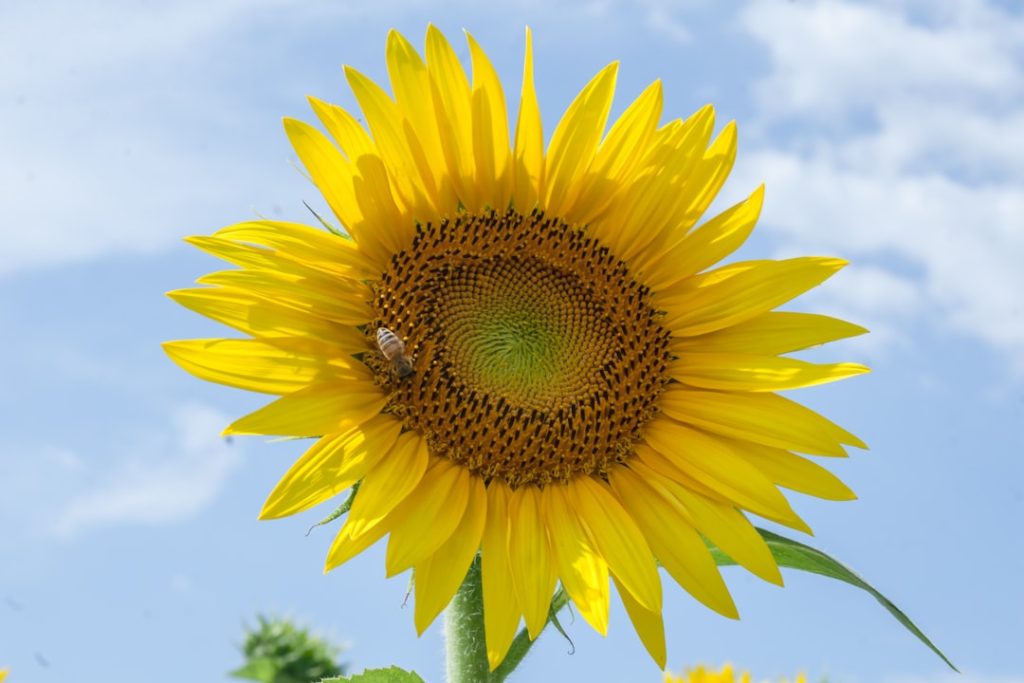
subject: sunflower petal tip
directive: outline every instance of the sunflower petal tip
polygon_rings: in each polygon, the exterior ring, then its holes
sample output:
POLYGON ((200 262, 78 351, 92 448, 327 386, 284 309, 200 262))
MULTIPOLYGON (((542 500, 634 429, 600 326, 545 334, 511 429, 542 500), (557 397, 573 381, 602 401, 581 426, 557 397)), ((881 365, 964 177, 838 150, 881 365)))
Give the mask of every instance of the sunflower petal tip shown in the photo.
POLYGON ((261 509, 257 516, 257 521, 266 521, 275 518, 272 505, 269 500, 261 509))

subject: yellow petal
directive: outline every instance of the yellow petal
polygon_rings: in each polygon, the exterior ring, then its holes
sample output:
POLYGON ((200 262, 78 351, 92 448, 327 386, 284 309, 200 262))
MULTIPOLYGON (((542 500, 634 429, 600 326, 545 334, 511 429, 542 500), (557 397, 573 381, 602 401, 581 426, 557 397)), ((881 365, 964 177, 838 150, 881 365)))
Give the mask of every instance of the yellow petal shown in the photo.
POLYGON ((818 285, 844 266, 846 262, 839 259, 819 257, 804 257, 778 261, 767 261, 730 266, 726 278, 715 271, 683 281, 678 288, 667 290, 657 305, 668 313, 664 323, 676 336, 693 336, 725 328, 750 319, 774 308, 818 285))
POLYGON ((795 359, 763 355, 724 353, 686 353, 669 365, 669 376, 683 383, 696 387, 728 391, 770 392, 811 386, 835 381, 869 372, 869 368, 855 363, 815 364, 795 359))
POLYGON ((664 477, 659 482, 680 501, 692 517, 696 528, 731 558, 757 576, 767 581, 782 586, 783 580, 775 560, 763 539, 743 514, 730 505, 701 495, 664 477))
POLYGON ((665 392, 659 401, 662 410, 672 418, 719 434, 804 453, 842 457, 846 455, 843 444, 866 449, 866 444, 852 434, 811 410, 786 398, 772 394, 745 394, 683 389, 675 385, 665 392))
POLYGON ((545 175, 545 184, 542 205, 548 213, 573 220, 571 211, 580 190, 579 183, 594 157, 604 131, 614 92, 618 66, 616 61, 604 68, 589 82, 570 105, 553 133, 548 151, 545 175))
POLYGON ((522 610, 531 639, 536 638, 547 621, 550 604, 556 581, 556 574, 541 510, 541 493, 536 487, 528 485, 519 488, 512 492, 509 503, 509 528, 508 551, 513 584, 518 603, 522 610))
POLYGON ((713 127, 714 110, 709 106, 697 112, 685 122, 677 122, 655 132, 654 141, 641 163, 640 171, 610 207, 594 222, 596 230, 614 251, 638 272, 646 272, 648 260, 662 253, 685 236, 685 227, 679 225, 691 191, 689 184, 694 169, 701 162, 713 127))
POLYGON ((741 449, 745 460, 762 472, 772 481, 780 486, 824 499, 841 501, 857 499, 855 493, 829 471, 814 462, 785 450, 752 443, 748 441, 733 442, 734 448, 741 449))
POLYGON ((520 612, 515 594, 509 555, 509 519, 508 502, 511 494, 506 484, 498 479, 493 479, 487 487, 487 519, 481 544, 481 563, 485 637, 489 667, 492 672, 502 662, 515 635, 520 619, 520 612))
POLYGON ((568 491, 577 513, 588 532, 591 543, 606 560, 611 571, 615 573, 639 603, 652 610, 660 611, 662 594, 660 581, 652 554, 640 530, 629 514, 606 485, 589 476, 579 476, 570 481, 568 491))
POLYGON ((364 366, 337 347, 312 341, 292 338, 276 339, 198 339, 163 342, 162 347, 175 363, 195 376, 205 380, 252 391, 282 395, 298 391, 313 383, 362 378, 370 379, 364 366))
POLYGON ((371 257, 373 263, 387 264, 392 243, 388 231, 374 230, 373 225, 400 225, 403 221, 390 192, 380 161, 371 155, 360 157, 358 166, 349 163, 337 148, 316 128, 287 117, 284 121, 285 130, 292 145, 307 171, 335 214, 364 251, 371 257), (360 192, 355 192, 355 182, 361 175, 366 180, 360 192))
POLYGON ((426 441, 414 432, 406 432, 399 436, 396 445, 364 477, 346 523, 351 537, 355 539, 374 528, 417 487, 427 468, 429 453, 426 441))
POLYGON ((348 265, 344 262, 329 263, 322 260, 299 262, 288 254, 263 247, 244 244, 220 237, 202 236, 185 237, 185 241, 207 253, 241 267, 258 270, 281 271, 295 275, 318 276, 328 276, 335 279, 357 280, 366 277, 366 270, 361 266, 355 266, 356 257, 349 257, 346 262, 352 261, 353 265, 348 265))
POLYGON ((666 456, 646 443, 641 442, 634 444, 634 455, 641 464, 663 476, 681 484, 703 496, 727 503, 733 504, 723 493, 708 486, 693 477, 692 472, 688 471, 687 463, 683 460, 666 456))
POLYGON ((385 526, 379 524, 355 538, 351 534, 351 521, 346 521, 337 534, 328 552, 325 564, 324 573, 328 572, 346 562, 362 552, 380 540, 386 532, 385 526))
POLYGON ((689 517, 670 493, 658 484, 659 477, 641 463, 631 461, 629 467, 616 466, 610 469, 609 478, 613 490, 633 516, 659 561, 676 581, 693 596, 709 607, 730 618, 738 618, 736 607, 720 574, 703 540, 693 527, 689 517))
POLYGON ((387 46, 387 64, 393 92, 405 125, 411 127, 422 153, 422 159, 417 162, 423 164, 422 176, 432 178, 427 187, 436 187, 437 195, 434 202, 440 214, 446 215, 457 210, 457 202, 445 160, 434 106, 432 88, 426 66, 414 47, 397 31, 391 30, 388 35, 387 46))
POLYGON ((269 301, 252 293, 236 289, 219 287, 213 288, 204 287, 171 291, 167 296, 184 307, 250 335, 261 338, 301 337, 337 344, 352 353, 366 350, 368 346, 366 337, 354 327, 343 325, 278 304, 269 301))
POLYGON ((308 99, 316 115, 351 163, 357 164, 360 157, 378 154, 377 148, 369 134, 356 118, 343 108, 323 101, 311 96, 308 99))
POLYGON ((260 514, 260 519, 272 519, 291 515, 310 508, 350 487, 365 476, 381 458, 393 448, 401 429, 401 422, 390 415, 378 415, 358 426, 341 433, 321 438, 298 459, 281 479, 268 497, 260 514))
POLYGON ((198 284, 215 285, 250 292, 259 297, 310 315, 328 319, 343 325, 354 326, 365 324, 374 315, 367 302, 373 295, 368 286, 351 280, 314 278, 294 276, 281 271, 228 270, 213 272, 197 279, 198 284))
POLYGON ((350 66, 345 66, 346 79, 359 104, 388 173, 388 177, 403 212, 403 220, 395 225, 388 225, 386 230, 399 232, 391 243, 397 252, 413 235, 414 225, 410 218, 425 222, 436 220, 438 215, 432 199, 437 196, 432 174, 423 156, 422 149, 411 128, 405 129, 398 107, 380 86, 350 66))
POLYGON ((514 190, 513 201, 518 212, 526 216, 536 205, 542 185, 544 168, 544 143, 541 117, 534 83, 533 66, 532 35, 528 26, 526 32, 526 43, 520 105, 515 132, 514 167, 514 190))
POLYGON ((760 515, 810 534, 810 529, 791 508, 788 502, 768 478, 744 459, 742 454, 720 439, 666 419, 656 419, 646 425, 644 434, 647 443, 678 464, 679 468, 729 501, 760 515))
POLYGON ((301 224, 273 221, 250 221, 230 225, 219 230, 214 234, 218 238, 260 245, 275 250, 276 254, 287 257, 295 262, 342 275, 351 275, 354 269, 363 274, 379 276, 379 269, 369 267, 366 257, 354 240, 301 224))
POLYGON ((511 195, 510 158, 508 120, 504 96, 499 77, 489 59, 471 35, 467 32, 473 71, 472 107, 474 152, 476 163, 476 186, 481 196, 486 198, 491 207, 500 212, 507 209, 511 195))
POLYGON ((712 105, 708 104, 700 108, 684 121, 676 120, 663 126, 656 131, 651 149, 643 162, 645 166, 657 168, 665 165, 670 158, 684 158, 690 160, 678 169, 679 174, 687 178, 694 167, 704 158, 714 129, 715 111, 712 105))
POLYGON ((763 204, 764 186, 760 185, 750 197, 728 209, 703 225, 652 260, 653 267, 649 266, 644 275, 645 284, 656 290, 670 286, 716 263, 735 251, 744 243, 756 224, 763 204))
POLYGON ((678 337, 671 341, 672 352, 702 351, 732 353, 783 354, 867 333, 866 329, 848 322, 823 315, 793 312, 767 312, 742 323, 699 336, 678 337))
POLYGON ((595 550, 567 498, 566 487, 559 484, 551 484, 543 490, 544 514, 558 573, 563 585, 582 616, 603 636, 607 634, 609 608, 609 576, 607 563, 595 550))
POLYGON ((472 476, 469 481, 469 494, 466 508, 458 527, 448 540, 429 557, 416 565, 414 575, 416 596, 414 621, 418 634, 422 634, 438 615, 449 603, 466 576, 467 570, 479 549, 487 515, 487 496, 483 482, 479 477, 472 476))
POLYGON ((285 396, 235 421, 224 430, 224 434, 250 434, 313 437, 340 432, 362 423, 379 413, 387 401, 387 396, 371 382, 354 380, 319 384, 285 396))
POLYGON ((648 141, 654 134, 661 114, 663 99, 662 81, 656 80, 645 89, 627 108, 611 128, 601 144, 588 172, 593 176, 619 179, 628 176, 633 167, 640 161, 648 149, 648 141))
POLYGON ((678 215, 677 222, 678 229, 685 232, 693 226, 715 198, 732 169, 737 149, 737 134, 735 122, 730 122, 724 127, 687 180, 687 201, 678 215))
POLYGON ((475 169, 472 120, 471 91, 466 75, 454 51, 448 41, 436 27, 430 25, 427 30, 426 41, 427 66, 432 88, 436 117, 444 154, 460 199, 469 211, 478 210, 477 194, 474 189, 475 169))
POLYGON ((661 112, 663 100, 662 88, 660 80, 651 84, 626 110, 615 123, 600 146, 582 184, 578 204, 577 221, 587 223, 611 202, 623 180, 628 178, 647 152, 650 140, 655 132, 661 112))
POLYGON ((391 530, 385 561, 387 576, 391 577, 426 559, 452 535, 459 523, 467 505, 471 478, 467 469, 445 458, 438 458, 424 475, 416 489, 405 498, 389 517, 388 525, 391 530))
POLYGON ((645 648, 660 668, 664 669, 666 665, 666 648, 664 626, 660 607, 656 610, 650 610, 635 600, 628 590, 625 590, 619 578, 613 574, 617 591, 632 623, 645 648))

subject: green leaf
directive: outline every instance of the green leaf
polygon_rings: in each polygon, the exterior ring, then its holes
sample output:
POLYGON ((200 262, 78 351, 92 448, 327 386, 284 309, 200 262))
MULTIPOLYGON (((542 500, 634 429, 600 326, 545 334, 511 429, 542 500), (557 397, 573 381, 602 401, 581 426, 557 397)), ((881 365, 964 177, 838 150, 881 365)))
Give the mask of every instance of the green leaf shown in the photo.
POLYGON ((424 683, 423 679, 417 674, 393 666, 386 669, 378 669, 366 670, 362 673, 349 676, 325 679, 320 683, 424 683))
POLYGON ((277 671, 277 667, 274 661, 268 658, 260 658, 250 660, 243 666, 231 672, 230 675, 236 678, 258 681, 261 683, 271 683, 277 671))
MULTIPOLYGON (((756 529, 764 539, 779 566, 817 574, 848 583, 869 593, 907 629, 944 661, 953 670, 959 672, 953 664, 897 606, 850 569, 825 553, 802 543, 795 541, 761 528, 756 529)), ((719 567, 738 564, 716 547, 709 543, 709 549, 719 567)))

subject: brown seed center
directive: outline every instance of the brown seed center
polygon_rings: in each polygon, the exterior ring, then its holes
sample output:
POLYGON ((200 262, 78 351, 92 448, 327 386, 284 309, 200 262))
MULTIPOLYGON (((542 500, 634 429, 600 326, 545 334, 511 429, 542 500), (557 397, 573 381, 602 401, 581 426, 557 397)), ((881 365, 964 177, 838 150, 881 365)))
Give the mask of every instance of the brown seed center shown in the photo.
POLYGON ((512 486, 564 481, 577 474, 603 473, 610 463, 626 458, 666 381, 669 333, 660 325, 645 288, 633 281, 625 264, 584 231, 538 213, 526 216, 510 211, 505 214, 465 215, 433 225, 420 226, 410 247, 396 254, 376 285, 376 319, 370 327, 386 326, 405 339, 415 372, 399 380, 381 357, 368 360, 392 395, 391 410, 405 418, 406 426, 426 435, 434 454, 452 459, 485 478, 502 477, 512 486))

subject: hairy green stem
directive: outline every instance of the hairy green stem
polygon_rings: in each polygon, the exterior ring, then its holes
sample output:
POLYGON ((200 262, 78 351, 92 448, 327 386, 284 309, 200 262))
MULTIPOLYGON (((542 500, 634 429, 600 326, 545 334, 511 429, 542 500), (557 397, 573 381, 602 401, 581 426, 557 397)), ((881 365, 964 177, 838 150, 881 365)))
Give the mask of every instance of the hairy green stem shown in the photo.
MULTIPOLYGON (((493 672, 489 671, 484 630, 482 589, 480 560, 478 556, 471 565, 462 585, 445 611, 445 634, 448 683, 503 683, 522 661, 535 641, 530 639, 526 629, 521 630, 514 639, 504 660, 493 672)), ((552 601, 547 624, 551 622, 557 614, 568 602, 568 596, 560 587, 552 601)))
POLYGON ((489 683, 491 679, 488 664, 484 633, 482 588, 480 560, 478 556, 473 562, 463 582, 445 611, 445 635, 448 683, 489 683))

